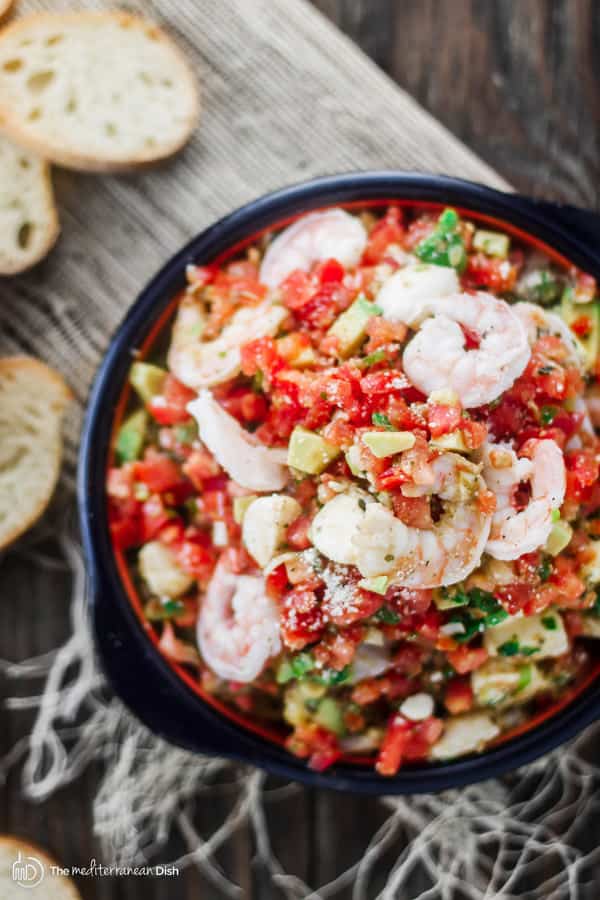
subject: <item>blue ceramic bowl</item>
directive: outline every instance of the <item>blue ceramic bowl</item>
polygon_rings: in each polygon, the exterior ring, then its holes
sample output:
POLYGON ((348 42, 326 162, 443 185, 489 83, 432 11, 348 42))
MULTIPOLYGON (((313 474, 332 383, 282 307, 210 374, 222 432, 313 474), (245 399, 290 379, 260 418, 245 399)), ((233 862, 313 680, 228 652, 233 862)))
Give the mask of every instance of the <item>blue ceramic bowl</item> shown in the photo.
POLYGON ((92 591, 91 614, 100 660, 117 694, 149 729, 171 742, 198 753, 223 756, 262 767, 270 772, 316 786, 375 794, 431 792, 476 782, 518 768, 569 739, 600 715, 600 676, 589 678, 573 697, 535 726, 479 754, 446 763, 406 766, 393 778, 380 778, 371 766, 344 762, 319 775, 279 745, 206 702, 160 653, 134 609, 110 543, 104 485, 115 411, 120 404, 134 349, 139 348, 165 317, 174 297, 185 285, 185 270, 187 263, 206 264, 244 243, 263 230, 306 211, 325 206, 355 204, 363 206, 397 200, 453 205, 479 216, 487 216, 545 243, 586 271, 600 278, 600 217, 584 210, 540 202, 449 177, 397 172, 369 172, 328 177, 289 187, 249 203, 208 228, 174 256, 142 291, 113 338, 92 389, 82 438, 78 484, 80 519, 92 591))

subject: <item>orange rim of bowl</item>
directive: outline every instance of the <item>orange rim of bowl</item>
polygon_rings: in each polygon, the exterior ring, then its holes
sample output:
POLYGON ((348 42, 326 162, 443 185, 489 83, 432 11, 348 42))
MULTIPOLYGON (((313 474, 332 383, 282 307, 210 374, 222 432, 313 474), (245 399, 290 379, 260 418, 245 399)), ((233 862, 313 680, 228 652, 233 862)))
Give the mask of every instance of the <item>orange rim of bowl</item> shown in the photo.
MULTIPOLYGON (((155 629, 144 615, 142 603, 133 581, 125 554, 110 541, 119 574, 132 607, 145 633, 161 656, 189 688, 206 703, 235 724, 279 746, 283 746, 286 735, 283 724, 280 728, 270 727, 239 712, 204 689, 185 667, 169 659, 159 648, 159 637, 155 629)), ((591 664, 586 672, 553 703, 536 713, 528 720, 503 733, 487 746, 497 747, 532 730, 565 708, 591 685, 600 673, 600 658, 591 664)), ((497 217, 473 211, 465 207, 453 206, 460 214, 503 230, 526 245, 542 252, 561 267, 567 269, 573 268, 571 261, 548 244, 520 228, 497 217)), ((220 253, 208 264, 218 266, 237 256, 267 233, 277 231, 300 218, 306 212, 300 212, 277 221, 220 253)), ((154 344, 172 318, 182 295, 181 291, 174 296, 155 322, 135 355, 136 360, 144 360, 150 355, 154 344)), ((347 209, 368 209, 394 205, 408 208, 441 210, 446 205, 438 202, 395 199, 377 199, 370 201, 354 201, 335 205, 347 209)), ((114 464, 115 439, 131 396, 130 383, 125 382, 116 406, 111 433, 107 470, 114 464)), ((343 754, 342 761, 353 765, 366 765, 373 755, 343 754)), ((331 208, 330 204, 319 209, 331 208)))

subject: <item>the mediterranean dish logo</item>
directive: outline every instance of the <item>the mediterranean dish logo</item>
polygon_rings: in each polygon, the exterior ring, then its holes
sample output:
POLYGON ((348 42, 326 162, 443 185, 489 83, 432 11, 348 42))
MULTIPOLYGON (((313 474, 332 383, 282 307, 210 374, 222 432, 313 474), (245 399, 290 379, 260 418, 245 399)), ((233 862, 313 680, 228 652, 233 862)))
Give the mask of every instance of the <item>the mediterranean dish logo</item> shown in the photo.
POLYGON ((35 888, 43 881, 45 874, 45 868, 41 861, 34 856, 29 855, 25 856, 19 851, 17 859, 13 862, 12 869, 12 880, 21 887, 26 888, 35 888))

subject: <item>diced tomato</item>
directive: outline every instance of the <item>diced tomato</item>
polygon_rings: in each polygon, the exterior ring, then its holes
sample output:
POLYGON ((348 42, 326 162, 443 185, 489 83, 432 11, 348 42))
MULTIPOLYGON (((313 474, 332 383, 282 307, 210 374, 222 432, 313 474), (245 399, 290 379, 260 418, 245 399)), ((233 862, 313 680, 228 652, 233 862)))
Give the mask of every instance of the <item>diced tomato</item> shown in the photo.
POLYGON ((571 639, 581 636, 583 634, 584 624, 583 618, 581 613, 571 610, 569 610, 563 613, 563 619, 566 631, 571 639))
POLYGON ((280 286, 280 292, 284 305, 294 311, 298 310, 308 302, 314 292, 314 285, 308 274, 302 270, 298 269, 289 274, 280 286))
POLYGON ((137 503, 128 507, 112 508, 109 512, 109 528, 112 540, 114 544, 118 549, 125 550, 135 546, 139 546, 143 542, 142 531, 142 525, 137 503))
POLYGON ((374 265, 380 262, 385 255, 388 247, 393 244, 403 246, 405 233, 402 221, 402 214, 400 208, 391 206, 385 216, 378 221, 371 231, 363 256, 363 262, 367 265, 374 265))
POLYGON ((599 479, 599 465, 593 450, 579 450, 565 453, 565 462, 567 469, 567 479, 566 498, 579 502, 585 501, 591 494, 591 489, 599 479))
POLYGON ((199 266, 189 265, 186 270, 186 277, 189 284, 195 288, 201 288, 212 282, 215 278, 218 271, 217 266, 199 266))
POLYGON ((393 465, 377 476, 376 485, 378 490, 388 492, 395 491, 403 485, 410 481, 410 477, 401 469, 399 465, 393 465))
POLYGON ((108 472, 106 489, 109 497, 114 498, 119 501, 133 498, 135 477, 133 463, 127 463, 120 467, 111 467, 108 472))
POLYGON ((284 366, 285 362, 278 352, 274 339, 269 337, 263 337, 251 341, 241 346, 241 366, 243 374, 247 376, 252 376, 260 372, 270 377, 284 366))
POLYGON ((405 324, 398 322, 391 322, 380 316, 374 316, 369 319, 366 328, 366 333, 370 337, 364 349, 366 354, 370 354, 383 347, 393 344, 400 344, 405 340, 408 330, 405 324))
POLYGON ((576 278, 575 291, 577 302, 581 304, 593 301, 597 292, 597 285, 596 280, 594 277, 582 272, 578 272, 576 278))
POLYGON ((481 422, 476 421, 472 419, 462 418, 460 426, 466 446, 468 450, 475 450, 482 446, 486 440, 488 431, 487 425, 481 422))
POLYGON ((435 438, 453 431, 457 429, 461 423, 462 411, 460 406, 455 406, 432 403, 427 407, 427 416, 428 426, 432 437, 435 438))
MULTIPOLYGON (((433 598, 433 592, 429 589, 417 589, 395 586, 387 589, 385 596, 385 602, 396 612, 403 617, 410 616, 421 616, 427 612, 431 606, 433 598)), ((435 625, 437 629, 437 620, 435 625)))
POLYGON ((434 213, 426 212, 414 219, 410 224, 408 228, 405 240, 405 245, 407 249, 411 250, 433 231, 436 226, 438 215, 434 213))
POLYGON ((384 696, 390 699, 396 699, 407 696, 414 691, 415 683, 413 679, 392 671, 383 676, 365 679, 355 686, 352 691, 351 698, 353 702, 360 706, 366 706, 377 701, 384 696))
POLYGON ((169 426, 183 423, 190 419, 190 414, 187 410, 187 404, 196 398, 196 393, 184 385, 169 373, 165 379, 162 393, 152 398, 147 407, 151 415, 160 425, 169 426))
POLYGON ((442 733, 444 728, 443 721, 435 717, 431 716, 424 720, 413 724, 410 733, 409 739, 405 746, 403 755, 405 760, 412 761, 423 759, 428 756, 431 746, 438 740, 442 733))
POLYGON ((387 776, 395 775, 400 768, 411 730, 411 723, 400 714, 395 714, 389 722, 377 758, 375 768, 379 774, 387 776))
POLYGON ((134 467, 135 479, 146 485, 152 493, 160 493, 171 490, 181 484, 182 478, 179 468, 175 462, 167 456, 149 447, 145 453, 143 460, 136 462, 134 467))
POLYGON ((162 528, 170 522, 175 513, 167 508, 161 496, 157 494, 152 494, 142 505, 141 511, 142 519, 142 538, 144 543, 152 540, 158 535, 162 528))
POLYGON ((157 534, 159 540, 166 545, 176 547, 180 546, 184 538, 185 526, 183 519, 178 516, 173 516, 161 527, 157 534))
POLYGON ((318 280, 320 284, 339 283, 342 281, 345 275, 345 267, 334 258, 330 258, 317 264, 313 273, 318 280))
POLYGON ((409 526, 421 529, 430 529, 433 525, 429 498, 425 497, 405 497, 398 491, 394 491, 391 496, 394 515, 409 526))
POLYGON ((446 686, 444 698, 444 704, 448 710, 453 716, 470 710, 473 704, 474 698, 472 687, 469 679, 456 677, 450 680, 446 686))
POLYGON ((586 315, 582 315, 569 324, 573 332, 580 337, 586 337, 592 329, 592 321, 590 317, 586 315))
POLYGON ((301 758, 309 758, 309 768, 319 772, 323 771, 337 761, 342 755, 338 744, 337 737, 330 731, 314 724, 310 724, 297 727, 292 735, 287 738, 285 746, 288 751, 301 758))
POLYGON ((484 648, 475 648, 464 645, 448 653, 447 657, 450 664, 459 674, 463 675, 475 670, 481 666, 488 659, 488 651, 484 648))
POLYGON ((266 578, 266 593, 270 598, 279 602, 283 599, 283 596, 288 587, 288 578, 285 565, 281 564, 269 573, 266 578))
POLYGON ((212 573, 215 563, 214 553, 201 544, 193 540, 184 540, 176 552, 177 560, 182 569, 187 573, 200 581, 206 581, 212 573))
POLYGON ((341 602, 335 593, 325 598, 322 605, 322 611, 327 620, 338 626, 350 625, 374 614, 383 604, 383 597, 379 594, 355 587, 349 600, 341 602))
POLYGON ((503 293, 513 290, 516 282, 518 271, 516 267, 508 260, 490 257, 482 253, 477 253, 469 256, 466 270, 463 276, 466 286, 487 288, 494 293, 503 293))
POLYGON ((180 640, 176 636, 173 626, 170 621, 165 621, 163 624, 162 634, 158 645, 163 654, 176 663, 199 665, 200 659, 197 651, 192 645, 180 640))
POLYGON ((288 526, 286 534, 286 542, 295 550, 301 551, 309 548, 312 543, 309 537, 309 532, 312 520, 310 516, 306 515, 301 515, 288 526))
POLYGON ((357 625, 352 625, 335 633, 327 633, 314 650, 315 658, 325 667, 340 671, 352 662, 357 648, 364 636, 365 630, 363 626, 357 625))
POLYGON ((205 481, 218 475, 222 472, 219 465, 212 455, 207 450, 193 450, 192 452, 182 467, 182 471, 190 480, 195 488, 200 491, 203 490, 205 481))
POLYGON ((393 658, 393 664, 395 672, 405 675, 413 677, 421 672, 425 656, 425 652, 422 648, 415 644, 407 641, 400 646, 395 652, 393 658))
POLYGON ((265 396, 254 391, 246 387, 242 386, 234 388, 220 401, 222 406, 235 418, 243 424, 262 421, 267 413, 268 405, 265 396))
POLYGON ((561 606, 579 608, 581 600, 586 589, 585 583, 576 573, 578 566, 577 560, 560 555, 554 558, 553 570, 549 578, 549 582, 557 587, 559 594, 559 603, 561 606))
POLYGON ((312 591, 297 587, 287 593, 284 597, 282 606, 281 633, 285 645, 293 650, 301 649, 308 644, 314 642, 320 638, 325 625, 324 617, 315 593, 312 591))

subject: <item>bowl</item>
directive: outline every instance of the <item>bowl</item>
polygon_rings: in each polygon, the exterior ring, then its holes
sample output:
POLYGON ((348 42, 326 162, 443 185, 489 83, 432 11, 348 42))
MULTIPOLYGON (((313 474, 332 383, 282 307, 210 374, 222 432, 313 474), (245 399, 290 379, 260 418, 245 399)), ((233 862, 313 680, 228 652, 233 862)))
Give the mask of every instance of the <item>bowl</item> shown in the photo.
POLYGON ((316 786, 375 794, 435 792, 498 776, 533 760, 571 738, 600 715, 600 662, 552 708, 480 754, 442 763, 405 766, 394 778, 384 778, 362 762, 348 759, 319 774, 286 751, 277 735, 246 719, 203 692, 184 670, 167 661, 160 653, 151 628, 142 621, 140 605, 123 559, 113 552, 109 536, 104 484, 114 426, 127 401, 127 377, 134 353, 151 345, 173 314, 175 295, 185 287, 185 265, 221 261, 234 255, 266 229, 285 224, 304 212, 332 205, 366 207, 398 202, 453 206, 494 227, 498 225, 528 243, 542 248, 562 264, 566 260, 600 278, 600 216, 577 208, 546 203, 450 177, 400 172, 365 172, 327 177, 288 187, 248 203, 205 230, 171 258, 143 290, 114 336, 92 387, 82 437, 78 476, 78 497, 82 535, 91 585, 91 619, 100 661, 117 695, 150 730, 171 742, 199 754, 217 755, 255 765, 275 774, 316 786))

